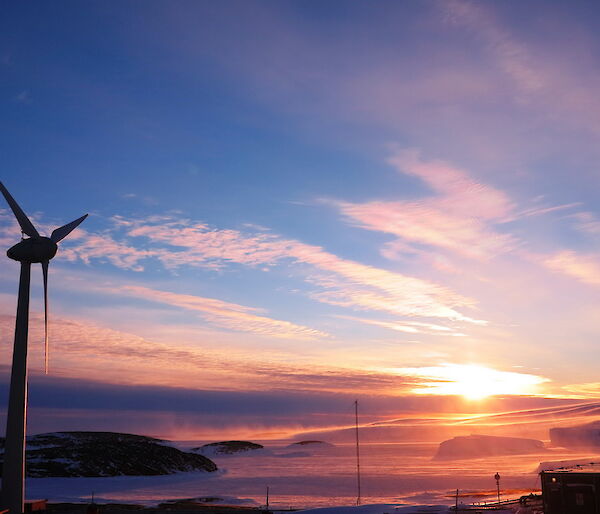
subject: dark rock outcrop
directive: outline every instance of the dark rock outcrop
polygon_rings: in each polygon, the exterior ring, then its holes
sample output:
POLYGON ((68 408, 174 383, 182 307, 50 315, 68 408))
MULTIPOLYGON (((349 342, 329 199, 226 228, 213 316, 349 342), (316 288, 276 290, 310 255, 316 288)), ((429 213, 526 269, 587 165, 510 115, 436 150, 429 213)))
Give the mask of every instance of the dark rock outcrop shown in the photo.
POLYGON ((302 440, 304 441, 295 442, 288 445, 288 448, 297 448, 298 446, 313 447, 333 447, 334 445, 330 443, 324 441, 316 440, 302 440))
POLYGON ((264 446, 247 441, 241 441, 234 440, 230 441, 225 441, 206 444, 200 447, 192 448, 191 451, 200 453, 204 455, 229 455, 239 453, 264 449, 264 446))
MULTIPOLYGON (((164 475, 180 472, 199 471, 214 472, 218 467, 209 459, 201 455, 183 452, 169 445, 167 441, 139 435, 107 432, 56 432, 27 437, 26 472, 28 477, 101 477, 125 475, 164 475)), ((4 439, 0 443, 4 449, 4 439)))

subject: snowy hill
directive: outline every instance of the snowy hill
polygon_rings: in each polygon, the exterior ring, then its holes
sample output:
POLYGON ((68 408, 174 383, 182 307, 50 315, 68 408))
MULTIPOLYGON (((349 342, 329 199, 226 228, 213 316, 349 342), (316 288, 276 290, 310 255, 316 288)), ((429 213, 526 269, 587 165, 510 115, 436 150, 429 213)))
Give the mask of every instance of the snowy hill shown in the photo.
MULTIPOLYGON (((125 475, 165 475, 179 472, 196 471, 214 472, 218 467, 210 460, 204 456, 183 452, 171 446, 165 441, 144 436, 109 432, 56 432, 27 437, 26 466, 27 477, 101 477, 125 475)), ((0 446, 4 452, 4 439, 0 439, 0 446)))
POLYGON ((477 458, 492 456, 510 455, 534 453, 538 453, 544 451, 544 445, 542 441, 531 439, 504 437, 481 435, 472 435, 468 436, 460 436, 440 443, 438 450, 434 458, 436 460, 447 460, 477 458))

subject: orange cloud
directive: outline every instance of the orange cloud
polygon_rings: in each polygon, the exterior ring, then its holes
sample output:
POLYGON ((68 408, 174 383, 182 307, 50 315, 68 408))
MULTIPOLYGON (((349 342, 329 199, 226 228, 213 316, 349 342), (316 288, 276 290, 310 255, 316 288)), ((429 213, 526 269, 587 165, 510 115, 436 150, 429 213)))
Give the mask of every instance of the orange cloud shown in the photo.
MULTIPOLYGON (((51 343, 50 368, 52 376, 93 379, 102 382, 124 384, 142 384, 212 390, 305 390, 339 392, 354 392, 358 391, 383 393, 408 391, 415 381, 396 374, 308 362, 294 365, 282 361, 282 356, 264 349, 259 352, 254 348, 243 351, 224 340, 211 337, 192 343, 179 340, 176 334, 170 341, 159 342, 127 332, 113 329, 85 321, 53 317, 51 327, 51 343)), ((33 313, 30 331, 30 366, 32 371, 43 369, 43 317, 33 313)), ((12 342, 14 316, 0 314, 0 340, 2 351, 7 352, 12 342)))

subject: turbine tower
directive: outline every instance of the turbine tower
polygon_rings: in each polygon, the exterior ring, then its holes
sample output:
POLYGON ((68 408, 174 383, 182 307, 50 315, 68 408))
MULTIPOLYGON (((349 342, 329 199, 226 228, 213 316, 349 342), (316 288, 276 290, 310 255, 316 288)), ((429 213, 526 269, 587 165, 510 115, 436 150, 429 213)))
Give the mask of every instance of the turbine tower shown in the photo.
POLYGON ((26 215, 0 181, 0 190, 18 221, 22 232, 22 240, 7 251, 7 256, 21 263, 16 321, 7 420, 0 506, 9 509, 10 514, 20 514, 24 512, 25 442, 27 394, 27 353, 30 283, 30 271, 32 263, 41 263, 43 275, 45 338, 45 368, 46 374, 48 369, 48 314, 47 283, 49 262, 57 253, 57 243, 63 239, 86 218, 87 214, 68 224, 54 230, 49 238, 40 235, 26 215))

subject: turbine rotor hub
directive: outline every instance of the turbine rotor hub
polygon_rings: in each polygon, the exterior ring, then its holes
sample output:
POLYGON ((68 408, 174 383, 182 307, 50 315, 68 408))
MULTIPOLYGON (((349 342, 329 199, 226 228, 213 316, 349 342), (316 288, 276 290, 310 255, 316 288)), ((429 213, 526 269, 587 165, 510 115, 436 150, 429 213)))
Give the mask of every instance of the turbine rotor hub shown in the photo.
POLYGON ((21 262, 38 263, 52 259, 57 254, 57 244, 47 237, 43 237, 33 237, 25 239, 12 247, 7 252, 7 256, 13 260, 21 262))

